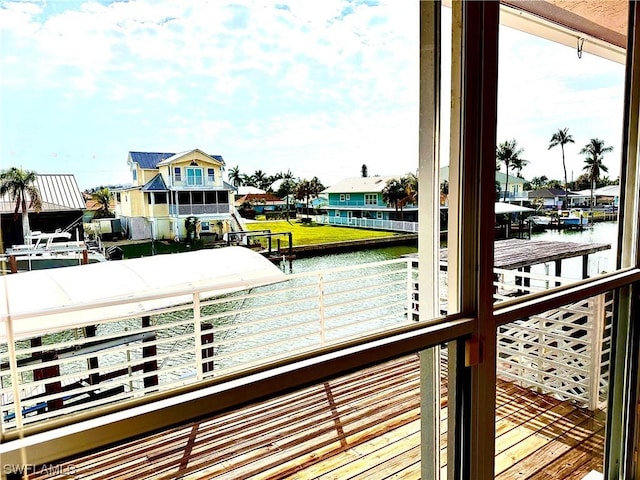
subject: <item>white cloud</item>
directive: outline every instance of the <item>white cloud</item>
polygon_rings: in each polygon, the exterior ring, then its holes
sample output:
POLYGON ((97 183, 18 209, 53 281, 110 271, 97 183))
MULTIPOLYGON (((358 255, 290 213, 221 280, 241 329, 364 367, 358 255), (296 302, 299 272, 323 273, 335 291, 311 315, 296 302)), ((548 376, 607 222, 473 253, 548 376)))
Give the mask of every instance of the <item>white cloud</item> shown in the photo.
MULTIPOLYGON (((224 156, 228 163, 248 172, 260 168, 268 172, 290 169, 299 177, 319 176, 326 183, 357 174, 363 162, 372 174, 403 174, 417 167, 418 71, 418 0, 384 0, 374 7, 361 2, 296 0, 269 2, 265 0, 205 1, 163 0, 134 0, 107 4, 91 1, 80 4, 55 2, 59 8, 50 10, 41 3, 7 2, 0 20, 0 33, 6 41, 0 55, 7 113, 25 123, 31 118, 24 110, 37 93, 39 104, 30 106, 49 127, 36 129, 28 145, 16 143, 21 135, 4 135, 12 141, 2 147, 2 152, 14 151, 17 160, 25 163, 40 158, 37 145, 59 145, 72 151, 71 158, 83 158, 78 151, 105 152, 99 157, 109 171, 126 170, 126 151, 137 149, 177 151, 198 148, 224 156), (96 124, 83 122, 87 108, 101 112, 96 124), (60 123, 60 101, 70 113, 60 123)), ((579 62, 570 48, 546 45, 506 30, 501 60, 499 140, 516 137, 533 164, 522 172, 529 177, 539 170, 557 172, 559 153, 545 149, 554 130, 568 125, 578 143, 571 157, 577 170, 581 164, 576 151, 592 136, 600 136, 613 145, 621 113, 621 67, 585 56, 579 62)), ((447 108, 442 115, 443 144, 448 142, 447 108)), ((51 168, 50 159, 31 168, 51 168)))

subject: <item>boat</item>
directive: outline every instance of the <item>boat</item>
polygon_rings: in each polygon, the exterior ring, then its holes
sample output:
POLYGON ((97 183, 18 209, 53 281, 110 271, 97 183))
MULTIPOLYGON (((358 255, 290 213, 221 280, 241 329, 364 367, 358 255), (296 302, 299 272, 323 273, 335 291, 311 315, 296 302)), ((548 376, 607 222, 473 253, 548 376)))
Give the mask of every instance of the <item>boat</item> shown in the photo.
POLYGON ((7 248, 4 255, 0 256, 0 262, 4 263, 3 268, 8 271, 15 272, 48 269, 90 263, 102 262, 107 260, 106 256, 101 252, 97 245, 88 244, 83 241, 71 241, 71 233, 59 229, 54 232, 48 233, 33 230, 30 234, 31 243, 27 244, 17 245, 7 248))
POLYGON ((550 216, 540 215, 538 215, 528 216, 527 221, 529 222, 533 225, 543 227, 547 226, 551 223, 552 219, 550 216))
POLYGON ((568 227, 583 227, 588 225, 589 220, 587 215, 580 209, 571 209, 566 216, 563 215, 558 218, 559 224, 568 227))

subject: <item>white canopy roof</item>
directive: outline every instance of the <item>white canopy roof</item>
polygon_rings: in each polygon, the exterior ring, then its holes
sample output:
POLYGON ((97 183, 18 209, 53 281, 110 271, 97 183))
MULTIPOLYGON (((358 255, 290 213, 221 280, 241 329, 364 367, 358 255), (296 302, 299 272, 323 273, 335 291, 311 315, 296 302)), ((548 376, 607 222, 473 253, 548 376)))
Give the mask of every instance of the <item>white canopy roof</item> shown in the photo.
POLYGON ((500 202, 495 202, 495 213, 498 214, 516 213, 523 212, 534 212, 535 210, 530 208, 518 205, 508 203, 500 202))
POLYGON ((26 338, 64 329, 94 324, 108 319, 134 317, 154 309, 191 301, 196 291, 203 296, 228 292, 285 280, 285 273, 257 252, 238 246, 126 260, 102 262, 84 265, 27 272, 3 276, 0 285, 0 339, 7 339, 7 321, 12 320, 13 338, 26 338))

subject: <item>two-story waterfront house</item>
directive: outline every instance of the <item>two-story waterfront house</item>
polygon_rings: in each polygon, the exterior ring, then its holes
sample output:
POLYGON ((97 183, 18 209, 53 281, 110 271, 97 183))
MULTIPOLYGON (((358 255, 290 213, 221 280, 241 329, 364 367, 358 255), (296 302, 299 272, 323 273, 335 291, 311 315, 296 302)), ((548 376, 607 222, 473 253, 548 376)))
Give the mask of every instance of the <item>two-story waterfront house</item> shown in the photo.
POLYGON ((413 222, 417 221, 417 205, 410 203, 395 205, 386 202, 383 197, 383 190, 391 180, 399 177, 383 176, 374 176, 372 177, 361 177, 347 178, 324 190, 324 194, 328 195, 327 216, 327 223, 334 224, 365 226, 366 221, 400 221, 413 222))
POLYGON ((127 162, 132 174, 133 186, 116 192, 116 214, 121 220, 131 239, 151 238, 158 239, 183 239, 186 234, 185 218, 192 216, 199 220, 199 228, 201 232, 217 231, 221 222, 227 228, 233 223, 233 186, 223 181, 222 175, 225 163, 222 157, 217 155, 209 155, 198 149, 176 153, 129 152, 127 162))

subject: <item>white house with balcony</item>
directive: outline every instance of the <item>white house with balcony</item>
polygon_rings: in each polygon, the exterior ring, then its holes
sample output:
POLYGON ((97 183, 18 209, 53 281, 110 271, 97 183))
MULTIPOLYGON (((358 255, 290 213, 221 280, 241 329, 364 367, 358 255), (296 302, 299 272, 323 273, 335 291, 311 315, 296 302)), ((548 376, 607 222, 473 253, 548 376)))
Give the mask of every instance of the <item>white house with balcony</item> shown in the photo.
POLYGON ((130 239, 183 239, 186 235, 185 219, 196 216, 199 233, 219 233, 230 228, 235 221, 233 205, 233 197, 234 187, 223 180, 224 160, 220 155, 210 155, 198 149, 179 153, 129 152, 127 162, 131 172, 133 183, 131 187, 116 191, 116 215, 121 219, 130 239))

